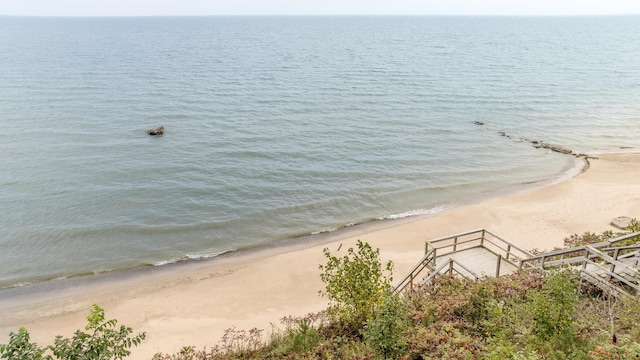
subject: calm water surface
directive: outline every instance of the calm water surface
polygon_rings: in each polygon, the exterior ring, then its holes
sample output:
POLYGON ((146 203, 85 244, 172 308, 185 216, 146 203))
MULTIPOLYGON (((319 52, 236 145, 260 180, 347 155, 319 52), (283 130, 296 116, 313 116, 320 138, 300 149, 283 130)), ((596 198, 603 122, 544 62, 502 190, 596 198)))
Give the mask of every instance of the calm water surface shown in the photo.
POLYGON ((499 136, 498 132, 565 145, 577 152, 617 151, 622 147, 640 147, 640 16, 620 17, 528 18, 492 17, 196 17, 174 18, 0 18, 0 288, 38 281, 202 257, 378 219, 424 213, 504 188, 557 177, 570 167, 571 158, 499 136), (147 137, 145 129, 162 124, 167 130, 163 137, 147 137))

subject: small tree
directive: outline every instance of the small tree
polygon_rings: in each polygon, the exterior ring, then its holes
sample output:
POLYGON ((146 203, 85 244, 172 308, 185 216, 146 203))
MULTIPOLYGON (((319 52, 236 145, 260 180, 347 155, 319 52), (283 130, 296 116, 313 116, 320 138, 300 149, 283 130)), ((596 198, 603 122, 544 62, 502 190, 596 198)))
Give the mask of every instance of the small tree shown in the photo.
POLYGON ((326 285, 326 291, 320 291, 321 296, 326 296, 331 302, 328 309, 329 314, 356 326, 362 325, 373 316, 375 311, 384 301, 384 294, 390 290, 392 279, 392 261, 387 262, 384 271, 379 256, 379 249, 373 249, 368 243, 357 240, 357 252, 352 248, 348 248, 348 254, 340 258, 332 255, 326 247, 323 252, 328 261, 325 265, 320 265, 321 279, 326 285))
POLYGON ((377 353, 385 359, 398 359, 407 350, 408 340, 405 334, 409 327, 409 322, 405 305, 396 293, 388 292, 384 296, 384 302, 375 312, 374 317, 369 319, 366 326, 364 336, 367 345, 376 350, 377 353))
POLYGON ((10 340, 8 344, 0 344, 0 359, 17 360, 35 360, 39 359, 50 360, 55 359, 50 355, 44 355, 45 351, 51 350, 56 359, 67 360, 120 360, 130 355, 129 349, 133 346, 137 346, 146 336, 144 332, 132 337, 128 336, 133 332, 132 328, 123 326, 116 328, 117 320, 105 320, 105 314, 103 309, 94 304, 87 319, 88 323, 85 328, 89 333, 77 330, 72 338, 55 337, 54 345, 43 348, 38 347, 36 343, 31 343, 29 334, 25 328, 21 327, 17 333, 10 333, 10 340))
POLYGON ((87 319, 88 323, 84 329, 92 332, 88 333, 77 330, 71 339, 65 338, 61 336, 57 336, 54 342, 54 345, 49 347, 57 358, 70 360, 77 359, 105 360, 114 359, 122 359, 130 354, 129 348, 136 346, 147 336, 144 332, 133 337, 129 337, 133 330, 129 327, 122 325, 116 329, 117 319, 105 320, 105 314, 103 309, 94 304, 87 319))
POLYGON ((531 298, 534 314, 535 324, 532 332, 542 341, 548 341, 552 339, 565 338, 574 335, 575 329, 574 325, 575 307, 578 302, 577 290, 569 270, 563 269, 549 274, 540 291, 534 291, 529 294, 531 298))
POLYGON ((556 358, 584 358, 586 354, 584 347, 584 341, 577 335, 578 325, 576 321, 576 307, 579 301, 575 276, 570 269, 560 269, 550 273, 546 278, 542 288, 528 293, 534 321, 532 332, 538 349, 551 359, 556 358))
MULTIPOLYGON (((8 344, 0 344, 0 358, 12 360, 38 360, 43 359, 44 348, 38 347, 36 343, 30 342, 30 336, 28 332, 24 327, 20 327, 17 333, 10 332, 8 344)), ((44 359, 51 358, 48 357, 44 359)))

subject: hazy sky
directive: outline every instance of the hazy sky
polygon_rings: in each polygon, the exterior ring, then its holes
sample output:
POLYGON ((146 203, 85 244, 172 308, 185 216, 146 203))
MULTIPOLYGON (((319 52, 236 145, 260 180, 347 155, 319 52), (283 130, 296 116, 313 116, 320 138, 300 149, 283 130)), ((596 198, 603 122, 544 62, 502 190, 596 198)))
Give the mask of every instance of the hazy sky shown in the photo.
POLYGON ((290 15, 373 14, 411 14, 432 15, 443 14, 466 15, 586 15, 609 14, 640 14, 640 0, 0 0, 0 14, 9 15, 68 16, 125 16, 148 15, 290 15))

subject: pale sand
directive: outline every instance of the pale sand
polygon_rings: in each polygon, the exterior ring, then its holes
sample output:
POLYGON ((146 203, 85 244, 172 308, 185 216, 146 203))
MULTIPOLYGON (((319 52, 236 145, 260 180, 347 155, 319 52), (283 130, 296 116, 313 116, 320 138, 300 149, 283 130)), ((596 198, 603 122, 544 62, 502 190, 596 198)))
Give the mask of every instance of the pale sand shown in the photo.
POLYGON ((563 238, 576 232, 614 230, 608 223, 617 216, 640 217, 640 155, 636 154, 601 155, 599 160, 591 160, 591 169, 571 179, 542 188, 482 201, 454 208, 433 215, 399 221, 378 222, 370 226, 354 227, 335 234, 323 244, 310 244, 272 249, 210 261, 202 261, 179 266, 160 267, 122 276, 111 276, 104 280, 92 280, 83 285, 22 295, 0 296, 0 343, 7 343, 9 333, 24 324, 38 344, 50 344, 56 335, 68 336, 85 325, 85 318, 93 302, 106 309, 107 318, 114 318, 138 331, 146 331, 148 338, 133 353, 132 359, 149 359, 157 351, 173 353, 185 345, 211 346, 219 341, 225 329, 232 327, 239 329, 261 328, 269 332, 272 324, 279 324, 279 319, 287 315, 299 316, 323 309, 327 302, 317 294, 324 287, 319 278, 318 265, 325 262, 321 249, 328 247, 333 253, 342 254, 359 239, 381 249, 381 257, 395 262, 395 278, 399 279, 422 256, 425 240, 484 227, 526 249, 536 248, 547 249, 562 245, 563 238))

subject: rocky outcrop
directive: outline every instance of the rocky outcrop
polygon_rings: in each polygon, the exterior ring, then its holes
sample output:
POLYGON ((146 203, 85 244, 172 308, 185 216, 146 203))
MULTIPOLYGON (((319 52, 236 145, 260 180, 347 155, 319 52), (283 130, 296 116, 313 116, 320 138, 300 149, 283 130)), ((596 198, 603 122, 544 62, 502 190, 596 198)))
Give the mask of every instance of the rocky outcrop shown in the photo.
POLYGON ((572 150, 569 149, 560 145, 552 144, 545 143, 541 141, 539 141, 535 140, 530 142, 537 148, 543 148, 548 149, 552 151, 564 154, 573 154, 572 150))
POLYGON ((147 129, 147 134, 152 136, 163 135, 164 133, 164 128, 162 125, 148 130, 147 129))
POLYGON ((583 154, 577 155, 579 154, 574 154, 572 150, 560 145, 554 144, 550 144, 539 140, 535 140, 524 138, 515 138, 509 135, 502 131, 497 133, 501 136, 506 137, 515 141, 522 142, 528 142, 532 144, 536 148, 542 148, 547 149, 551 151, 560 153, 565 154, 571 154, 577 156, 584 156, 583 154))

